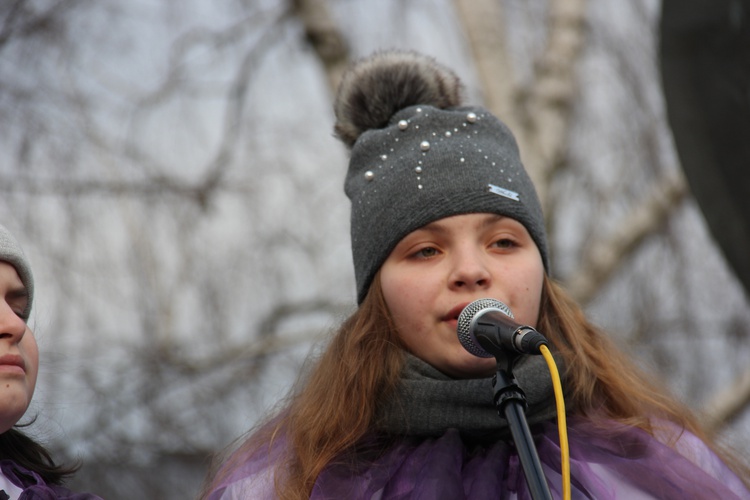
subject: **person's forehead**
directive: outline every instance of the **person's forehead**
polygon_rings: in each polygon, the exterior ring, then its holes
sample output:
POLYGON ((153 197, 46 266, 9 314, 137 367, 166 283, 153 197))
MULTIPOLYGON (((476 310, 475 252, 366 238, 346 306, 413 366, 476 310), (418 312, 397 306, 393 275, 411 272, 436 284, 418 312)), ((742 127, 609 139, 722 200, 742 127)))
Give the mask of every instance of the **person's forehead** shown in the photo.
POLYGON ((466 220, 471 219, 481 227, 489 226, 499 221, 509 219, 508 217, 502 215, 491 213, 469 213, 467 214, 459 214, 435 220, 418 229, 419 230, 425 230, 444 231, 447 227, 457 223, 461 223, 466 220))

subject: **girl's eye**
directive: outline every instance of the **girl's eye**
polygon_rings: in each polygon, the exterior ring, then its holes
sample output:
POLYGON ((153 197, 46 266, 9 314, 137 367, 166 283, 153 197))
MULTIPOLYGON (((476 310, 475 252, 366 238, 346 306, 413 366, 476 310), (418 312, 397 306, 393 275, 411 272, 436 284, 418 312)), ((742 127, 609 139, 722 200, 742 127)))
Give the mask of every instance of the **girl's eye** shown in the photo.
POLYGON ((497 240, 494 244, 496 247, 504 249, 508 249, 512 248, 516 246, 516 242, 511 239, 507 238, 504 238, 497 240))
POLYGON ((421 249, 414 254, 415 257, 420 258, 427 258, 432 257, 438 254, 438 250, 436 248, 432 247, 426 247, 421 249))
POLYGON ((26 307, 26 299, 24 298, 23 300, 11 298, 10 300, 6 300, 6 303, 15 315, 16 315, 20 318, 25 322, 28 318, 24 314, 26 307))

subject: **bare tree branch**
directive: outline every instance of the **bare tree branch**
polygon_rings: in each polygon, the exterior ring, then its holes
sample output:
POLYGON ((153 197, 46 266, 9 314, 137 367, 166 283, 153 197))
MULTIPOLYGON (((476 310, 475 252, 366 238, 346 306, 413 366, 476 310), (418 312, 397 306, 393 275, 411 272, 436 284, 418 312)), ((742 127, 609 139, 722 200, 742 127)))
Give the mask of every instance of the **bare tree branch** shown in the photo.
MULTIPOLYGON (((278 37, 280 32, 279 25, 286 16, 285 12, 277 18, 261 27, 262 35, 257 43, 243 55, 227 92, 221 141, 214 157, 207 166, 203 178, 194 185, 182 190, 192 192, 194 198, 203 208, 207 207, 219 188, 222 180, 233 159, 235 149, 242 132, 242 118, 245 112, 246 97, 258 60, 264 53, 264 47, 278 37)), ((198 44, 222 45, 238 37, 247 27, 249 20, 245 20, 222 32, 207 32, 193 33, 178 40, 176 47, 172 52, 169 75, 159 88, 140 102, 138 106, 138 110, 147 110, 160 101, 168 98, 179 91, 182 80, 183 59, 191 46, 198 44)), ((132 141, 127 145, 126 152, 129 156, 143 156, 132 141)), ((167 179, 162 179, 167 186, 174 186, 180 182, 167 179)), ((133 116, 130 127, 135 127, 136 120, 133 116)))
POLYGON ((455 0, 454 4, 459 15, 473 54, 479 77, 485 104, 489 110, 498 116, 515 132, 519 127, 517 113, 513 106, 517 92, 515 76, 507 47, 507 36, 501 2, 494 0, 455 0))
POLYGON ((657 231, 671 214, 676 206, 681 203, 688 193, 688 188, 682 176, 673 176, 662 179, 643 202, 638 205, 621 224, 616 225, 616 231, 607 238, 596 242, 586 248, 580 261, 582 268, 569 279, 567 284, 568 288, 575 298, 585 305, 590 301, 604 282, 618 269, 622 266, 627 256, 650 235, 657 231))
POLYGON ((349 57, 348 45, 332 16, 326 0, 292 0, 295 9, 305 28, 306 36, 324 67, 328 80, 329 87, 333 94, 338 87, 340 79, 348 63, 349 57))
POLYGON ((46 37, 52 39, 56 38, 63 31, 64 18, 63 11, 74 6, 80 0, 61 0, 42 11, 37 8, 28 0, 17 0, 13 2, 6 2, 0 13, 8 12, 0 26, 0 51, 4 48, 12 38, 46 37))
POLYGON ((549 28, 545 50, 535 65, 535 77, 527 99, 521 120, 524 125, 520 141, 525 164, 536 186, 543 208, 546 208, 548 200, 547 192, 555 171, 561 164, 565 155, 571 110, 576 91, 575 68, 581 53, 585 35, 586 0, 551 0, 548 18, 549 28))

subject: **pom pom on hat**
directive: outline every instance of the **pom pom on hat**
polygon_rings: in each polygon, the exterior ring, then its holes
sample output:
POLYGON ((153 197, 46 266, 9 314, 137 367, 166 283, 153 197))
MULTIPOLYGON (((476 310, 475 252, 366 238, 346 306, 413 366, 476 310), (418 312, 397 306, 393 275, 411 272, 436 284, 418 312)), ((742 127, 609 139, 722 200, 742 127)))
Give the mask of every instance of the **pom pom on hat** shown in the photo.
POLYGON ((394 51, 377 53, 354 64, 349 71, 345 73, 340 84, 335 103, 334 110, 337 121, 334 127, 335 133, 350 149, 362 133, 370 129, 377 129, 385 127, 393 115, 400 110, 416 104, 433 106, 437 108, 446 109, 460 105, 463 87, 457 75, 450 69, 440 64, 433 58, 414 52, 398 52, 394 51))

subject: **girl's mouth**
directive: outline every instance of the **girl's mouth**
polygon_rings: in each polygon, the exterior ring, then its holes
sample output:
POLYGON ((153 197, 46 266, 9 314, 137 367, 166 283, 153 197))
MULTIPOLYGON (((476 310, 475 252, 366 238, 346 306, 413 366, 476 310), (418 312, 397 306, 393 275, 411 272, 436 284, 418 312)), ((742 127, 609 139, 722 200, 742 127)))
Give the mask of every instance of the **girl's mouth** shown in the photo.
POLYGON ((469 303, 463 303, 458 305, 453 308, 444 316, 443 321, 450 322, 456 324, 461 313, 464 309, 469 303))
POLYGON ((25 363, 22 357, 18 355, 7 354, 0 357, 0 371, 10 372, 17 373, 25 373, 25 363))

